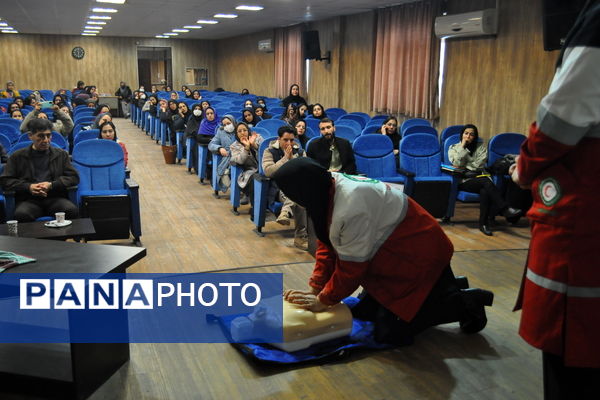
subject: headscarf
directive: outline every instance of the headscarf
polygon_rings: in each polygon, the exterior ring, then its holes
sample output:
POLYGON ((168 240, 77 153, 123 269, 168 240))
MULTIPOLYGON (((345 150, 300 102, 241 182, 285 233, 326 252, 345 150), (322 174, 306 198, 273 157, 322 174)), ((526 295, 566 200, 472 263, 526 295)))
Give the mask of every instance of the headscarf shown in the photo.
POLYGON ((114 137, 112 140, 116 142, 118 141, 116 127, 112 121, 107 121, 98 127, 99 131, 98 135, 98 139, 100 139, 107 140, 102 138, 102 128, 106 125, 108 125, 112 127, 114 131, 114 137))
MULTIPOLYGON (((201 122, 199 127, 198 134, 214 136, 216 132, 216 129, 219 124, 219 118, 217 112, 214 108, 209 106, 203 113, 203 118, 201 122), (213 121, 209 121, 206 117, 206 111, 210 109, 214 111, 214 117, 213 121)), ((232 120, 235 121, 235 119, 232 120)))
POLYGON ((92 125, 92 129, 99 129, 99 122, 103 116, 108 115, 112 117, 113 116, 109 113, 102 113, 97 115, 92 125))
POLYGON ((244 122, 249 125, 256 126, 259 121, 262 120, 258 117, 256 115, 253 108, 252 108, 247 107, 242 110, 242 116, 241 121, 244 122), (245 113, 249 111, 252 116, 252 120, 248 122, 245 118, 244 113, 245 113))
POLYGON ((272 177, 281 191, 291 200, 306 209, 308 215, 312 220, 317 238, 322 242, 330 246, 328 223, 328 212, 330 200, 330 190, 333 183, 331 174, 316 161, 307 157, 299 157, 290 160, 283 164, 275 173, 272 177))

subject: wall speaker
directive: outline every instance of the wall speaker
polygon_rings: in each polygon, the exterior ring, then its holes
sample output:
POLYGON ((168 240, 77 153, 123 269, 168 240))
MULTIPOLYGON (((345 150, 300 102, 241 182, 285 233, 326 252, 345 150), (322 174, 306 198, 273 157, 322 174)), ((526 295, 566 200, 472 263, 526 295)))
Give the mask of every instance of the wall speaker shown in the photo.
POLYGON ((543 24, 544 50, 549 51, 561 49, 568 33, 576 20, 579 13, 585 4, 585 0, 543 0, 543 24))
POLYGON ((320 59, 321 55, 320 45, 319 38, 319 31, 304 31, 302 39, 304 55, 304 59, 320 59))

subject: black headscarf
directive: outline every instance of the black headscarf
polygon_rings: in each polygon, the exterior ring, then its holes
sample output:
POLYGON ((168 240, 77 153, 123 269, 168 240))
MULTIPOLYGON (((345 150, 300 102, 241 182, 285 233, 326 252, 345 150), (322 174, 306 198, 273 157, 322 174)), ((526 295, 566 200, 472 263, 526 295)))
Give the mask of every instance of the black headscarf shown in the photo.
POLYGON ((322 242, 330 246, 328 223, 328 211, 330 199, 330 190, 333 183, 331 174, 316 161, 307 157, 299 157, 288 161, 281 166, 275 173, 272 178, 287 197, 293 201, 306 209, 308 215, 312 220, 317 238, 322 242))

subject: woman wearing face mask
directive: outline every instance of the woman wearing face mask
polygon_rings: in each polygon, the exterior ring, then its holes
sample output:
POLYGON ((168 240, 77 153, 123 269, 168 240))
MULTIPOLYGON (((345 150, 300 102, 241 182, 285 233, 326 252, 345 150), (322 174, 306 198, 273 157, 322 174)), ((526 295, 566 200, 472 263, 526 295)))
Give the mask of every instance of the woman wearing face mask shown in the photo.
POLYGON ((185 139, 187 144, 187 139, 190 138, 192 139, 192 144, 190 150, 190 162, 192 166, 194 173, 197 173, 198 157, 197 139, 197 135, 200 125, 202 118, 202 109, 199 103, 197 103, 192 106, 192 110, 188 118, 185 129, 184 134, 185 139))
POLYGON ((251 132, 251 127, 244 122, 239 122, 236 128, 236 139, 230 146, 231 158, 230 162, 243 168, 243 171, 238 178, 237 183, 241 190, 250 200, 251 207, 250 210, 250 215, 253 216, 253 176, 258 172, 258 165, 257 154, 259 147, 263 139, 257 132, 251 132))
POLYGON ((246 101, 245 99, 244 105, 244 109, 249 108, 254 108, 254 106, 252 100, 248 99, 246 101))
POLYGON ((286 107, 290 104, 294 104, 298 105, 303 103, 307 104, 304 98, 300 96, 300 92, 299 85, 297 84, 292 84, 290 87, 289 94, 287 97, 282 100, 282 106, 288 108, 286 107))
POLYGON ((98 139, 112 140, 118 143, 121 147, 123 151, 125 167, 128 163, 128 153, 125 144, 117 138, 117 131, 115 126, 112 121, 106 121, 100 125, 98 139))
MULTIPOLYGON (((230 182, 229 176, 230 154, 230 145, 236 140, 234 132, 236 120, 232 115, 226 114, 221 120, 221 124, 218 128, 215 135, 209 143, 208 148, 212 153, 217 154, 223 157, 217 168, 217 172, 219 179, 219 190, 224 193, 229 188, 230 182)), ((208 111, 213 109, 209 107, 205 112, 206 114, 205 119, 208 119, 208 111)), ((201 129, 205 121, 204 119, 201 125, 201 129)))

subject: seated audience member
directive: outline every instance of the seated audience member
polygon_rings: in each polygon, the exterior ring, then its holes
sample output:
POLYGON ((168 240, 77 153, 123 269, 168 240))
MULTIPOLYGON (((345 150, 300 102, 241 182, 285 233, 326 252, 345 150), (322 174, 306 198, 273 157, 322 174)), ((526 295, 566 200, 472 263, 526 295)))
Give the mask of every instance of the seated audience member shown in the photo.
MULTIPOLYGON (((293 140, 297 137, 295 129, 289 126, 283 126, 278 128, 278 135, 279 139, 272 141, 264 152, 262 159, 262 165, 265 175, 270 178, 274 175, 279 168, 291 159, 304 156, 304 150, 293 140)), ((306 214, 304 209, 285 196, 285 194, 277 188, 276 183, 271 181, 272 189, 276 190, 277 200, 283 203, 281 211, 276 220, 277 223, 284 225, 289 225, 293 216, 295 224, 294 246, 303 250, 308 250, 308 240, 306 214)))
POLYGON ((51 122, 42 118, 34 118, 29 125, 29 137, 32 142, 31 146, 15 151, 9 158, 0 180, 3 190, 14 190, 16 199, 15 219, 21 222, 29 222, 46 215, 54 216, 55 212, 65 212, 67 219, 78 218, 78 207, 68 200, 67 188, 79 184, 79 177, 77 171, 71 164, 68 153, 62 150, 51 146, 52 126, 51 122))
MULTIPOLYGON (((85 105, 89 108, 91 108, 95 109, 97 104, 97 102, 94 98, 88 97, 85 101, 85 105)), ((77 97, 82 96, 84 95, 80 95, 77 97)))
POLYGON ((305 121, 301 119, 296 122, 295 126, 294 126, 296 131, 297 137, 303 149, 307 148, 306 147, 306 143, 307 143, 309 139, 307 135, 306 134, 306 123, 305 121))
POLYGON ((143 110, 143 106, 144 107, 147 101, 147 97, 146 93, 142 91, 143 92, 139 92, 137 99, 137 101, 135 104, 138 108, 142 109, 142 111, 149 111, 147 110, 143 110))
POLYGON ((170 100, 175 101, 177 101, 179 98, 179 96, 177 92, 172 91, 171 93, 170 91, 170 100))
POLYGON ((246 122, 239 122, 236 127, 235 141, 230 146, 230 164, 242 167, 243 171, 238 177, 237 183, 245 197, 250 200, 251 207, 250 210, 250 215, 252 219, 253 214, 254 194, 253 190, 254 176, 258 170, 258 149, 263 139, 257 132, 253 132, 246 122))
POLYGON ((290 104, 295 104, 296 106, 302 104, 306 104, 306 102, 304 98, 300 96, 300 92, 299 85, 297 84, 292 84, 290 87, 288 96, 282 100, 282 106, 288 108, 286 107, 290 104))
POLYGON ((312 105, 309 111, 313 118, 321 119, 328 118, 323 106, 321 104, 317 103, 313 105, 312 105))
POLYGON ((13 119, 21 120, 21 122, 24 118, 21 110, 17 108, 17 109, 10 111, 10 117, 13 119))
POLYGON ((471 124, 468 124, 463 127, 460 137, 461 141, 451 146, 448 151, 449 159, 454 167, 465 169, 465 175, 462 179, 458 187, 459 190, 480 194, 480 204, 479 227, 480 231, 488 236, 493 236, 490 223, 494 216, 501 212, 508 219, 517 217, 522 214, 522 210, 511 208, 484 169, 487 162, 487 146, 482 142, 478 142, 478 132, 477 127, 471 124))
POLYGON ((22 108, 20 107, 19 107, 18 103, 14 102, 9 104, 7 112, 9 112, 9 113, 15 110, 19 110, 22 108))
POLYGON ((76 86, 72 91, 72 95, 74 99, 77 95, 78 95, 85 92, 85 83, 81 80, 77 82, 76 86))
POLYGON ((298 120, 297 107, 293 104, 291 103, 287 105, 286 109, 281 117, 281 120, 285 121, 288 125, 293 126, 296 124, 294 123, 298 120))
POLYGON ((124 157, 124 161, 126 167, 128 163, 128 153, 125 144, 117 138, 117 131, 115 126, 112 121, 106 121, 100 125, 98 139, 112 140, 118 143, 121 147, 123 151, 124 157))
POLYGON ((67 115, 73 120, 73 116, 71 108, 66 104, 64 103, 62 103, 58 105, 60 111, 61 111, 67 115))
POLYGON ((299 119, 303 119, 306 118, 308 109, 308 107, 307 105, 303 103, 298 106, 298 117, 299 119))
POLYGON ((241 95, 246 95, 250 94, 248 89, 244 88, 243 90, 242 88, 241 95))
POLYGON ((53 104, 58 105, 66 103, 66 96, 60 95, 61 94, 56 94, 55 96, 54 94, 53 101, 52 99, 53 104))
POLYGON ((129 104, 132 98, 132 92, 130 87, 123 81, 121 81, 118 88, 115 93, 119 101, 121 108, 122 114, 125 118, 129 118, 129 104))
POLYGON ((245 100, 244 104, 244 108, 252 108, 253 110, 254 106, 253 103, 251 99, 246 99, 248 100, 245 100))
POLYGON ((265 98, 257 98, 256 103, 261 106, 262 106, 265 112, 269 111, 268 110, 267 105, 266 107, 266 103, 264 99, 265 98))
POLYGON ((164 87, 164 91, 168 93, 172 92, 173 90, 171 86, 167 85, 164 87))
POLYGON ((391 139, 393 145, 394 153, 396 156, 399 152, 399 145, 401 137, 398 131, 398 120, 394 117, 390 116, 383 122, 381 127, 375 133, 380 133, 387 136, 391 139))
POLYGON ((319 313, 338 303, 361 286, 360 300, 351 310, 353 317, 374 322, 374 339, 379 342, 407 345, 413 343, 414 337, 431 326, 459 321, 462 331, 469 334, 481 331, 487 324, 485 306, 492 306, 493 293, 482 289, 459 289, 450 265, 454 247, 436 220, 416 202, 397 189, 389 187, 385 182, 359 180, 344 174, 328 172, 313 160, 301 157, 287 162, 272 177, 288 197, 305 208, 313 223, 317 239, 316 262, 306 290, 285 290, 284 299, 301 307, 319 313))
POLYGON ((185 98, 189 99, 193 99, 193 94, 191 90, 192 89, 186 88, 184 91, 185 94, 185 98))
POLYGON ((16 103, 19 107, 21 109, 23 108, 25 104, 24 105, 24 100, 22 96, 19 96, 14 98, 14 103, 16 103))
POLYGON ((261 119, 255 115, 255 114, 252 108, 245 108, 242 112, 242 122, 244 122, 251 128, 255 127, 261 119))
POLYGON ((144 103, 142 107, 141 107, 143 112, 149 112, 151 115, 156 116, 156 109, 158 102, 158 100, 156 96, 152 95, 150 95, 144 103))
MULTIPOLYGON (((72 131, 74 127, 73 121, 69 115, 60 110, 57 105, 53 105, 52 109, 54 113, 55 120, 52 124, 51 130, 60 133, 63 137, 67 138, 72 131)), ((48 116, 45 112, 41 111, 39 103, 37 103, 33 111, 28 114, 23 120, 20 127, 21 132, 29 132, 29 124, 32 120, 39 119, 44 119, 48 120, 48 116)))
MULTIPOLYGON (((187 122, 191 113, 186 103, 181 100, 177 105, 177 113, 173 115, 172 114, 170 127, 171 131, 171 143, 176 144, 176 132, 185 132, 187 122)), ((183 145, 185 146, 185 141, 183 145)))
POLYGON ((150 89, 151 94, 154 94, 158 92, 157 86, 155 85, 151 85, 151 91, 150 89))
POLYGON ((201 100, 202 97, 200 91, 198 90, 194 90, 192 93, 192 99, 193 99, 197 101, 201 100))
POLYGON ((110 113, 110 108, 108 105, 104 104, 97 104, 94 112, 93 115, 96 116, 100 114, 110 113))
POLYGON ((207 110, 206 109, 211 106, 209 101, 207 100, 201 100, 200 104, 201 104, 203 110, 207 110))
POLYGON ((0 97, 5 98, 14 98, 20 95, 19 91, 15 89, 15 85, 13 81, 8 81, 6 84, 6 89, 0 92, 0 97))
POLYGON ((266 114, 264 107, 258 104, 254 107, 254 109, 255 115, 259 118, 261 119, 259 120, 271 119, 272 115, 267 113, 266 114))
POLYGON ((194 173, 197 173, 198 159, 197 136, 200 125, 202 118, 202 109, 199 103, 197 103, 192 106, 192 110, 188 118, 185 129, 184 133, 184 137, 187 143, 188 138, 192 138, 192 143, 190 151, 190 162, 192 166, 194 173))
POLYGON ((99 129, 100 125, 108 121, 112 121, 112 115, 109 113, 104 113, 96 116, 96 118, 92 124, 90 129, 99 129))
POLYGON ((169 104, 165 110, 162 105, 158 113, 158 116, 161 121, 167 123, 169 136, 168 137, 171 145, 175 145, 175 134, 172 124, 174 116, 178 114, 178 103, 174 100, 169 100, 167 104, 169 104))
POLYGON ((181 91, 185 93, 186 90, 189 90, 188 86, 184 85, 181 86, 181 91))
MULTIPOLYGON (((219 183, 219 190, 224 193, 228 190, 230 183, 230 174, 229 170, 230 160, 230 145, 236 140, 235 133, 235 128, 236 120, 232 115, 226 114, 221 120, 221 125, 219 125, 214 136, 208 145, 208 149, 214 154, 218 154, 223 158, 217 167, 217 172, 219 183)), ((210 115, 216 115, 216 112, 210 107, 205 110, 204 120, 202 120, 198 134, 199 144, 202 137, 202 131, 206 132, 211 127, 215 125, 216 118, 210 115), (210 121, 211 117, 215 121, 210 121)))
POLYGON ((312 142, 307 152, 307 156, 315 160, 330 172, 341 172, 352 175, 356 174, 356 167, 354 155, 350 142, 343 138, 339 138, 335 136, 335 127, 334 123, 331 119, 325 118, 319 122, 320 132, 322 136, 312 142))

